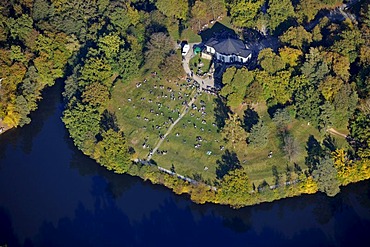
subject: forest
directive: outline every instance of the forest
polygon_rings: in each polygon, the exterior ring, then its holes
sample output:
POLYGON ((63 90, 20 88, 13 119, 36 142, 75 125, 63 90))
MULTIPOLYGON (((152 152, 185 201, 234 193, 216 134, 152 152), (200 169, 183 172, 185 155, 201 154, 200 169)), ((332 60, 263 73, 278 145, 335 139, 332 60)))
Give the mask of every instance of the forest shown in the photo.
MULTIPOLYGON (((212 202, 239 207, 319 191, 334 197, 340 190, 340 186, 370 178, 370 5, 365 1, 319 0, 8 0, 0 2, 0 127, 7 129, 30 123, 29 113, 37 109, 37 102, 42 99, 42 90, 56 82, 65 83, 64 97, 65 109, 62 119, 78 149, 108 169, 118 173, 126 173, 167 186, 177 193, 188 193, 193 201, 199 203, 212 202), (256 32, 261 39, 269 37, 277 40, 277 47, 263 47, 254 58, 256 63, 253 69, 228 67, 221 78, 223 86, 217 96, 197 94, 196 106, 211 110, 204 118, 205 139, 217 138, 217 142, 202 143, 201 151, 213 150, 206 155, 199 156, 192 143, 181 134, 183 130, 175 128, 176 136, 168 138, 163 145, 168 148, 149 165, 141 161, 148 151, 142 148, 142 142, 154 146, 153 139, 164 132, 154 130, 163 120, 151 123, 154 129, 141 124, 145 109, 140 100, 152 97, 149 91, 164 95, 158 88, 149 89, 162 83, 164 88, 180 94, 189 101, 195 90, 187 86, 178 44, 183 40, 201 43, 200 33, 212 25, 216 20, 232 29, 245 41, 252 42, 248 31, 256 32), (191 178, 190 182, 159 170, 157 165, 191 178), (343 17, 338 19, 333 13, 343 17)), ((158 109, 168 107, 162 115, 171 120, 162 127, 168 127, 183 106, 167 99, 158 102, 158 109)), ((186 134, 200 141, 200 128, 186 134)), ((181 123, 184 128, 189 123, 194 120, 185 116, 181 123)), ((203 118, 194 111, 194 117, 203 118)))

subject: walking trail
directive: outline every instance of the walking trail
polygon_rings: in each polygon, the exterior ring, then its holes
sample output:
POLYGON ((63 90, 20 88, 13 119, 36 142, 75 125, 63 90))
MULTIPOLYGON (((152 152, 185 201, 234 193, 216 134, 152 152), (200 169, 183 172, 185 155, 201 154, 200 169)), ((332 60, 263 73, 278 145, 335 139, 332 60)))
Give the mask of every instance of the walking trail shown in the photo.
POLYGON ((161 137, 157 144, 149 155, 148 155, 146 160, 149 161, 150 161, 152 157, 156 152, 166 138, 171 132, 172 130, 176 125, 185 115, 189 110, 192 104, 195 102, 196 98, 195 95, 191 100, 185 107, 181 114, 180 115, 170 126, 167 131, 164 135, 162 139, 161 137))
POLYGON ((347 138, 347 135, 344 134, 339 132, 333 128, 331 128, 327 129, 328 132, 332 134, 334 134, 340 136, 344 138, 347 138))

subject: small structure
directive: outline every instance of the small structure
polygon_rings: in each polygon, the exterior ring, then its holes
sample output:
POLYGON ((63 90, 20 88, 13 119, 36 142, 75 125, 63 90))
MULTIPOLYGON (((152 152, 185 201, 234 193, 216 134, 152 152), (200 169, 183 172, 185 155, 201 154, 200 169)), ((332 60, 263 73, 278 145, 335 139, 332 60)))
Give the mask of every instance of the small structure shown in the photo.
POLYGON ((205 51, 210 54, 212 54, 215 59, 221 62, 230 64, 235 63, 240 63, 245 64, 251 59, 252 55, 252 51, 247 48, 246 44, 242 40, 230 37, 222 39, 212 38, 208 40, 205 44, 205 51))
POLYGON ((202 50, 201 47, 197 46, 195 47, 194 48, 194 54, 197 55, 197 54, 201 53, 202 50))

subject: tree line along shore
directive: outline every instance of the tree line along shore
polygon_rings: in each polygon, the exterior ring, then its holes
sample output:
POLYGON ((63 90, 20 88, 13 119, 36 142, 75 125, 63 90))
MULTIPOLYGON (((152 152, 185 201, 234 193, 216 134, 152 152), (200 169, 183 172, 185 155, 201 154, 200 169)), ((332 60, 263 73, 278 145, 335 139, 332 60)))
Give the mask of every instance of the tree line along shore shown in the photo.
MULTIPOLYGON (((270 0, 130 0, 124 1, 102 0, 13 0, 0 3, 0 132, 30 123, 29 113, 36 109, 44 88, 53 85, 58 78, 65 78, 63 120, 77 148, 108 169, 118 173, 127 173, 169 187, 176 193, 188 193, 193 201, 200 203, 211 202, 239 207, 319 191, 332 197, 339 192, 340 186, 370 178, 370 97, 369 93, 370 47, 368 36, 370 32, 370 7, 363 1, 318 0, 284 1, 270 0), (225 68, 222 77, 222 87, 217 95, 197 90, 197 85, 183 72, 181 52, 177 44, 184 40, 199 44, 216 21, 233 30, 243 42, 254 45, 253 65, 225 68), (150 165, 132 162, 136 159, 145 159, 161 140, 160 148, 155 149, 150 165), (166 131, 180 115, 185 107, 190 108, 165 137, 166 131), (158 166, 197 182, 193 183, 159 170, 158 166), (188 104, 196 91, 196 100, 188 104)), ((196 73, 210 68, 202 59, 191 59, 190 66, 196 73)))

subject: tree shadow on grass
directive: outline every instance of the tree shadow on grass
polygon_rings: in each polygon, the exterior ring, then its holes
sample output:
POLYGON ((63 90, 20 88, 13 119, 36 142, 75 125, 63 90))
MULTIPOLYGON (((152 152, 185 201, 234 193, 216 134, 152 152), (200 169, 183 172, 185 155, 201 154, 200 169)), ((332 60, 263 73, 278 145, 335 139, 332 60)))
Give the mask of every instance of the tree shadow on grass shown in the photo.
POLYGON ((223 155, 221 157, 221 161, 219 160, 216 161, 217 166, 216 171, 216 175, 218 179, 221 179, 230 171, 241 168, 240 162, 235 152, 231 152, 227 149, 223 155))
POLYGON ((273 118, 275 113, 280 109, 284 109, 286 106, 282 104, 279 103, 274 105, 269 106, 267 111, 271 119, 272 118, 273 118))
POLYGON ((112 129, 116 132, 120 131, 117 123, 117 119, 114 113, 108 112, 110 111, 105 110, 102 115, 101 118, 100 124, 101 128, 105 131, 109 131, 107 130, 112 129))
POLYGON ((325 150, 329 153, 334 152, 336 149, 336 142, 334 138, 332 136, 326 135, 324 140, 323 141, 323 146, 328 150, 325 150))
POLYGON ((320 144, 315 138, 313 135, 310 135, 309 137, 306 145, 308 146, 306 148, 307 152, 307 156, 305 159, 305 163, 309 168, 310 172, 317 169, 317 165, 319 164, 320 158, 322 156, 323 152, 322 148, 320 144))
POLYGON ((251 132, 250 131, 253 125, 257 124, 259 119, 258 113, 252 109, 248 107, 244 112, 244 116, 243 127, 247 132, 251 132))
POLYGON ((228 117, 228 114, 232 112, 226 104, 225 100, 219 97, 217 97, 214 101, 216 105, 214 109, 215 119, 216 119, 215 122, 219 130, 223 128, 225 125, 225 121, 228 117))

